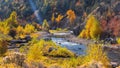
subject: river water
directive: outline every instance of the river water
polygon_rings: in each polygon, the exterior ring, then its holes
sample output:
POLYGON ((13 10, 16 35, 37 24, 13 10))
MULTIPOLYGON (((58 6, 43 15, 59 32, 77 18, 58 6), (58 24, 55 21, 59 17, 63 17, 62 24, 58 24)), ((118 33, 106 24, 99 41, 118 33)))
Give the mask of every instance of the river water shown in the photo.
POLYGON ((65 47, 73 52, 78 56, 79 55, 85 55, 86 46, 81 44, 76 43, 68 41, 64 38, 60 38, 52 37, 51 40, 57 44, 63 47, 65 47))

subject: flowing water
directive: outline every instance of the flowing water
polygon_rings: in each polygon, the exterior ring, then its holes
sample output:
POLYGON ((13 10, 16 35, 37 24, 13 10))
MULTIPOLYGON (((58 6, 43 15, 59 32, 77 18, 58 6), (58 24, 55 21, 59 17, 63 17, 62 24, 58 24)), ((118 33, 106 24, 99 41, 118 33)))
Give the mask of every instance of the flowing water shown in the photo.
POLYGON ((73 52, 78 56, 79 55, 85 55, 86 46, 81 44, 76 43, 68 41, 64 38, 60 38, 52 37, 52 39, 51 37, 52 41, 59 45, 63 47, 65 47, 73 52))

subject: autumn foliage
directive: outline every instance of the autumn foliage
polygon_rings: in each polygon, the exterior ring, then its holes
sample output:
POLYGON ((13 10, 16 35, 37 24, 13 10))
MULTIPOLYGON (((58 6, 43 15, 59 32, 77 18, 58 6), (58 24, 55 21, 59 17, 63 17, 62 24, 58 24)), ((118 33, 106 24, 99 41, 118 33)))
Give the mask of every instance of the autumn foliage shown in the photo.
POLYGON ((43 21, 42 28, 44 30, 48 30, 50 26, 49 25, 46 19, 43 21))
POLYGON ((76 18, 75 12, 73 10, 69 10, 66 12, 67 16, 67 17, 70 21, 70 23, 73 23, 76 18))
POLYGON ((17 14, 14 10, 10 15, 10 17, 9 18, 5 20, 10 26, 14 26, 14 27, 18 25, 17 18, 17 14))
POLYGON ((83 29, 79 36, 79 37, 83 38, 92 39, 98 39, 102 31, 99 21, 94 17, 96 16, 91 15, 87 21, 85 28, 86 29, 83 29))
POLYGON ((63 17, 60 13, 56 19, 55 19, 58 24, 62 19, 63 17))
POLYGON ((107 32, 117 37, 120 36, 120 21, 119 17, 115 16, 111 17, 107 22, 107 20, 103 18, 104 19, 100 19, 102 20, 100 21, 103 32, 107 32))

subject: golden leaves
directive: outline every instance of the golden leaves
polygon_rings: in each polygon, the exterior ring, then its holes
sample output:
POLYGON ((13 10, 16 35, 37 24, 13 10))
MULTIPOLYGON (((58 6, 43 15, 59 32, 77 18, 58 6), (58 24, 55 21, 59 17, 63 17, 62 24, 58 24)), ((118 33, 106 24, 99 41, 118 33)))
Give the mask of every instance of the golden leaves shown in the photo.
POLYGON ((59 14, 57 18, 55 19, 58 24, 63 18, 63 15, 59 14))
POLYGON ((92 15, 91 15, 87 21, 85 28, 86 29, 82 29, 84 30, 80 33, 79 37, 83 38, 92 39, 98 39, 102 31, 101 27, 97 19, 92 15))
POLYGON ((74 21, 76 18, 75 12, 73 10, 69 10, 65 13, 69 16, 66 17, 70 20, 70 23, 74 22, 74 21))

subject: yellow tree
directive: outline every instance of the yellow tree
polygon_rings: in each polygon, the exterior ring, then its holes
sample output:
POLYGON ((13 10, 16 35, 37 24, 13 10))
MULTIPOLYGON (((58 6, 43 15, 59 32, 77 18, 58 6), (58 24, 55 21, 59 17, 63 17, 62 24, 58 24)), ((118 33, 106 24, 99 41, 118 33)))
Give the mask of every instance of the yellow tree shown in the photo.
POLYGON ((72 10, 68 10, 66 13, 67 17, 70 21, 70 23, 73 23, 76 18, 75 12, 72 10))
POLYGON ((18 24, 17 19, 17 14, 14 10, 10 15, 11 16, 7 19, 6 20, 7 23, 11 25, 16 26, 18 24))
POLYGON ((85 29, 82 29, 84 30, 80 33, 79 37, 83 38, 92 39, 98 39, 102 31, 102 29, 98 20, 92 15, 90 15, 88 19, 86 24, 85 29), (84 35, 83 36, 83 34, 84 34, 84 35))

